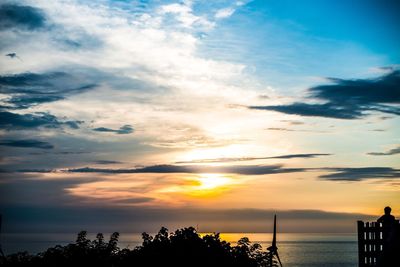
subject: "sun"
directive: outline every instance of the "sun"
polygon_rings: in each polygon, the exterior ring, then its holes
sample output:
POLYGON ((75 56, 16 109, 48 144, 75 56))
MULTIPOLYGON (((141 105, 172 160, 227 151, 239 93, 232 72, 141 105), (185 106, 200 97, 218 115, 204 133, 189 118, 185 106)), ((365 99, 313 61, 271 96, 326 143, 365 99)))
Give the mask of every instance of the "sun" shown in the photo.
POLYGON ((197 175, 184 178, 183 183, 178 185, 175 185, 160 189, 157 191, 158 193, 177 194, 182 194, 193 197, 197 198, 212 197, 220 195, 225 192, 233 188, 238 183, 233 177, 227 176, 223 174, 207 173, 203 173, 197 175))
POLYGON ((199 185, 195 187, 198 190, 212 190, 221 187, 226 186, 232 183, 232 179, 228 177, 218 174, 202 174, 201 176, 196 179, 199 183, 199 185))

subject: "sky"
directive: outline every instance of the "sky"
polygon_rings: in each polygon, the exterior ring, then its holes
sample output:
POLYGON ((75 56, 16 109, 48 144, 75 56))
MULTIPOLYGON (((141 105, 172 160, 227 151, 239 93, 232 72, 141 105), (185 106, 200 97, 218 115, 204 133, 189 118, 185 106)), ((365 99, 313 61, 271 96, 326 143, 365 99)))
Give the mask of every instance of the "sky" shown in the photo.
POLYGON ((356 220, 373 220, 381 215, 385 206, 392 206, 394 216, 400 217, 400 34, 398 30, 400 6, 398 1, 359 0, 347 1, 325 0, 185 1, 105 0, 4 1, 0 5, 0 209, 3 216, 3 232, 74 232, 84 229, 89 231, 154 232, 164 225, 172 229, 192 225, 205 232, 270 232, 274 213, 278 215, 278 229, 283 232, 355 232, 356 220))

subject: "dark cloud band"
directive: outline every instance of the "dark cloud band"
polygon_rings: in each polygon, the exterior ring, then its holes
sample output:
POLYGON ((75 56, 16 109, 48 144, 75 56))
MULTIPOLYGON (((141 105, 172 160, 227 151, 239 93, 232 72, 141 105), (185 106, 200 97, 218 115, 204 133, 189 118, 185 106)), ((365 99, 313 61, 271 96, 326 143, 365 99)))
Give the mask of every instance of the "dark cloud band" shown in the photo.
POLYGON ((349 80, 330 78, 328 79, 334 84, 317 86, 309 89, 310 94, 308 99, 313 100, 324 101, 321 104, 297 102, 285 105, 261 106, 249 106, 250 109, 266 110, 303 116, 323 117, 341 119, 356 119, 364 117, 371 113, 376 111, 395 115, 400 115, 400 70, 393 70, 391 73, 375 79, 365 79, 349 80))
POLYGON ((319 178, 323 180, 338 181, 358 181, 370 179, 395 179, 400 178, 400 169, 398 169, 387 167, 371 167, 349 168, 333 168, 329 167, 315 168, 286 168, 279 165, 237 165, 221 166, 199 165, 153 165, 139 168, 127 169, 95 168, 89 167, 70 169, 46 170, 41 169, 25 170, 21 170, 21 172, 44 173, 55 171, 69 173, 103 173, 107 174, 146 173, 161 173, 165 174, 172 173, 213 173, 247 175, 264 175, 288 173, 317 172, 324 172, 329 174, 320 175, 319 178))
POLYGON ((134 130, 132 126, 130 125, 125 125, 117 129, 113 129, 104 127, 94 128, 93 131, 102 132, 107 132, 119 134, 128 134, 133 133, 134 130))
POLYGON ((327 168, 326 171, 333 171, 334 173, 319 176, 322 179, 333 181, 358 181, 370 179, 395 179, 400 178, 400 169, 396 169, 388 167, 365 167, 361 168, 327 168))
MULTIPOLYGON (((221 166, 190 165, 154 165, 145 167, 130 169, 119 169, 97 168, 88 167, 72 169, 58 170, 69 173, 111 173, 115 174, 132 173, 227 173, 247 175, 262 175, 269 174, 288 173, 305 171, 308 169, 300 168, 283 168, 279 165, 243 165, 221 166)), ((22 170, 22 172, 51 172, 54 170, 22 170)))
POLYGON ((182 161, 176 162, 177 164, 190 163, 209 163, 228 162, 249 161, 257 160, 270 159, 282 159, 303 158, 314 158, 322 156, 328 156, 333 154, 317 153, 310 153, 308 154, 292 154, 284 155, 269 157, 249 157, 229 158, 225 158, 207 159, 203 159, 188 161, 182 161))
POLYGON ((388 150, 390 151, 384 152, 373 152, 367 153, 368 155, 379 156, 388 156, 393 155, 400 154, 400 146, 395 148, 388 150))
POLYGON ((5 4, 0 6, 0 30, 16 28, 24 29, 29 30, 34 30, 42 28, 45 26, 46 19, 43 12, 40 9, 29 6, 23 6, 11 4, 5 4))
POLYGON ((29 129, 34 129, 39 127, 50 128, 60 128, 64 126, 67 126, 73 129, 78 129, 82 121, 66 121, 62 122, 56 117, 48 113, 25 114, 21 114, 13 113, 5 111, 1 112, 0 110, 0 129, 10 130, 29 129))
POLYGON ((36 140, 31 139, 28 139, 24 140, 4 140, 0 141, 0 146, 18 147, 23 148, 33 148, 48 149, 52 149, 53 147, 53 145, 47 142, 36 140))
POLYGON ((3 100, 3 107, 7 107, 9 109, 24 109, 45 103, 57 101, 64 99, 68 96, 85 92, 98 86, 94 83, 89 81, 85 77, 81 77, 81 75, 63 72, 49 72, 40 74, 36 73, 22 73, 11 75, 0 76, 0 93, 7 94, 12 97, 6 100, 3 100))

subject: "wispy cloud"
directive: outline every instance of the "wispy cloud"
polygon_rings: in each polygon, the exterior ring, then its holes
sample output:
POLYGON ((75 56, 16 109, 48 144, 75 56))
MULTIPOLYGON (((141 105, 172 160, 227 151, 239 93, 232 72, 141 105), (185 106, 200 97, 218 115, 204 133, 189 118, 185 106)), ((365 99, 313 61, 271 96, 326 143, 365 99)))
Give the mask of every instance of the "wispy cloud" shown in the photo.
POLYGON ((400 145, 399 147, 393 148, 385 152, 371 152, 367 153, 368 155, 379 156, 386 156, 400 154, 400 145))
POLYGON ((363 115, 361 110, 353 109, 349 107, 337 106, 339 105, 329 103, 323 104, 292 103, 294 104, 271 106, 250 106, 251 109, 265 110, 269 110, 289 114, 305 116, 319 117, 323 117, 341 119, 355 119, 360 117, 363 115))
POLYGON ((69 127, 73 129, 78 129, 80 124, 84 122, 80 121, 61 121, 56 117, 48 113, 24 114, 13 113, 5 111, 1 112, 0 110, 0 129, 11 130, 31 129, 35 129, 40 127, 49 128, 60 128, 64 126, 69 127))
POLYGON ((0 146, 18 147, 23 148, 33 148, 48 149, 52 149, 54 146, 51 144, 47 142, 36 140, 31 139, 28 139, 24 140, 1 140, 0 142, 0 146))
POLYGON ((66 171, 71 172, 88 172, 121 173, 230 173, 248 175, 258 175, 269 174, 286 173, 304 171, 300 168, 283 168, 278 165, 266 165, 222 166, 204 166, 194 165, 190 166, 170 165, 155 165, 146 167, 134 169, 118 169, 120 170, 112 169, 94 169, 90 168, 74 169, 70 169, 66 171))
POLYGON ((270 128, 266 128, 266 130, 271 131, 275 131, 292 132, 302 132, 319 133, 328 133, 328 131, 318 130, 311 130, 295 129, 279 127, 268 127, 270 128))
POLYGON ((327 168, 327 170, 333 171, 335 173, 318 176, 322 179, 333 181, 360 181, 370 179, 391 179, 400 178, 400 169, 396 169, 388 167, 364 167, 362 168, 327 168))
POLYGON ((88 167, 72 169, 48 170, 20 170, 23 172, 37 172, 41 173, 57 171, 73 173, 113 173, 117 174, 130 173, 227 173, 247 175, 262 175, 269 174, 288 173, 305 171, 308 169, 300 168, 284 168, 279 165, 243 165, 221 166, 188 165, 152 165, 154 166, 149 166, 131 169, 116 169, 96 168, 88 167))
POLYGON ((400 79, 400 70, 395 70, 390 73, 374 79, 361 79, 349 80, 333 78, 328 79, 334 84, 326 85, 322 85, 310 88, 308 91, 310 93, 309 100, 318 100, 326 103, 309 103, 297 102, 285 105, 255 106, 250 106, 249 109, 269 110, 289 114, 304 116, 323 117, 341 119, 357 119, 362 118, 375 111, 396 115, 400 115, 400 93, 399 89, 400 79))
POLYGON ((119 134, 128 134, 133 133, 134 130, 132 126, 130 125, 125 125, 123 126, 122 126, 118 129, 114 129, 103 127, 94 128, 93 131, 102 132, 109 132, 119 134))
POLYGON ((292 154, 276 156, 268 157, 238 157, 234 158, 230 157, 225 158, 203 159, 194 160, 188 161, 182 161, 176 162, 177 164, 188 163, 220 163, 225 162, 246 161, 258 160, 269 159, 282 159, 303 158, 313 158, 323 156, 329 156, 333 154, 317 153, 310 153, 308 154, 292 154))
POLYGON ((190 28, 196 26, 205 27, 203 28, 208 29, 214 27, 214 23, 210 21, 206 18, 202 16, 194 15, 190 0, 186 2, 168 4, 160 6, 159 13, 162 14, 173 14, 176 16, 174 17, 183 27, 190 28))
POLYGON ((33 155, 40 155, 51 154, 49 153, 56 155, 74 155, 87 154, 92 152, 84 151, 53 151, 51 152, 32 152, 28 154, 33 155))
POLYGON ((311 153, 309 154, 293 154, 285 155, 270 157, 268 158, 275 159, 283 159, 300 158, 313 158, 323 156, 329 156, 333 154, 319 153, 311 153))
POLYGON ((220 19, 227 18, 231 16, 235 11, 235 10, 236 9, 228 7, 230 8, 224 8, 217 11, 215 15, 215 18, 220 19))
POLYGON ((0 93, 6 94, 11 98, 4 99, 2 100, 3 108, 16 109, 25 109, 42 104, 61 100, 68 96, 85 92, 96 87, 96 84, 86 82, 87 78, 83 78, 82 75, 75 75, 71 73, 61 72, 49 72, 45 73, 22 73, 11 75, 6 75, 0 76, 0 93))
POLYGON ((339 168, 325 167, 313 168, 305 167, 291 168, 280 165, 230 165, 224 166, 202 165, 154 165, 129 169, 99 168, 90 167, 63 169, 31 169, 19 170, 23 173, 48 173, 52 172, 71 173, 127 174, 144 173, 158 173, 162 174, 177 173, 196 174, 207 173, 226 174, 249 175, 265 175, 289 173, 320 172, 328 173, 317 176, 322 180, 337 181, 359 181, 373 179, 393 179, 400 178, 400 170, 398 169, 387 167, 347 167, 339 168))

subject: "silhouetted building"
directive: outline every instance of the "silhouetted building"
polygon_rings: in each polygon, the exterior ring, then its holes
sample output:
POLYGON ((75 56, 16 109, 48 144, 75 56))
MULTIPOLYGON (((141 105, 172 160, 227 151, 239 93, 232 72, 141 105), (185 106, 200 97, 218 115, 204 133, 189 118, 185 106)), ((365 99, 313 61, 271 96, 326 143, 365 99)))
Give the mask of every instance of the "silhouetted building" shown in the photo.
POLYGON ((368 222, 358 221, 358 239, 359 261, 359 267, 400 267, 400 223, 393 215, 389 215, 391 211, 390 207, 385 207, 385 215, 381 216, 376 222, 368 222))

